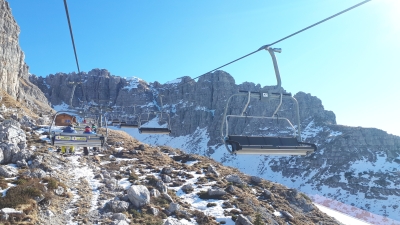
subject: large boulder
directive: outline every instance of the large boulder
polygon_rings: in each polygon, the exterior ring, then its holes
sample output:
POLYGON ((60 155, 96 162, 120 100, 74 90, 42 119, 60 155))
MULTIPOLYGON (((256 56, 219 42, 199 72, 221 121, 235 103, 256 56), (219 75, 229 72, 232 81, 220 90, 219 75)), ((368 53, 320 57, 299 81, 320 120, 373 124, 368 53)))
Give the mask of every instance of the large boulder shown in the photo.
POLYGON ((29 153, 24 153, 20 154, 14 158, 14 156, 22 150, 25 150, 26 146, 27 146, 26 141, 26 136, 24 131, 20 128, 20 124, 16 121, 12 119, 3 121, 0 125, 0 163, 4 164, 12 162, 14 163, 25 157, 30 157, 29 153))
POLYGON ((146 186, 140 185, 132 185, 127 191, 128 198, 135 207, 141 207, 150 203, 150 193, 146 186))

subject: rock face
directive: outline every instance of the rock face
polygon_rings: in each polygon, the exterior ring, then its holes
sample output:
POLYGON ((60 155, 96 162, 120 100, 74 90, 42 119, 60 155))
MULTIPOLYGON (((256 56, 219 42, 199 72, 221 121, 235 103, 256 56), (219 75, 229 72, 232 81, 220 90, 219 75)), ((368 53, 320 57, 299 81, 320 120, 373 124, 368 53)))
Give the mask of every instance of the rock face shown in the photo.
POLYGON ((0 34, 1 32, 0 39, 1 47, 2 51, 0 57, 1 64, 0 65, 0 70, 1 74, 0 79, 0 87, 12 96, 16 98, 18 93, 19 82, 18 80, 25 72, 27 75, 27 67, 24 61, 24 55, 19 46, 18 38, 20 31, 19 27, 11 14, 11 10, 7 2, 0 0, 0 34))
POLYGON ((47 108, 44 110, 50 110, 50 108, 47 99, 37 86, 33 85, 29 80, 28 67, 24 61, 25 56, 20 48, 18 39, 19 37, 20 29, 11 13, 11 10, 8 3, 4 0, 0 0, 0 47, 1 51, 0 58, 0 88, 6 93, 32 109, 43 110, 42 108, 47 108))
POLYGON ((11 120, 6 120, 0 123, 0 163, 4 164, 7 163, 11 163, 11 162, 15 163, 19 161, 24 161, 30 158, 31 154, 26 148, 27 144, 26 143, 26 136, 24 131, 20 129, 20 125, 17 121, 10 119, 11 120))
MULTIPOLYGON (((210 140, 209 145, 220 143, 220 123, 227 99, 239 90, 254 91, 259 91, 261 87, 252 83, 247 83, 236 85, 232 76, 222 70, 203 76, 196 82, 187 77, 183 77, 176 83, 161 84, 157 82, 150 84, 138 78, 123 78, 111 75, 107 70, 94 69, 89 72, 78 75, 74 73, 68 74, 60 73, 43 77, 30 76, 30 80, 42 90, 53 105, 68 103, 72 89, 71 81, 79 81, 83 83, 77 86, 73 99, 73 105, 78 106, 80 101, 111 105, 122 112, 115 113, 114 117, 129 116, 142 113, 146 116, 146 111, 159 111, 162 105, 160 98, 161 94, 164 110, 170 112, 172 136, 182 136, 194 133, 198 128, 207 130, 211 137, 217 137, 210 140)), ((321 123, 336 124, 334 112, 324 110, 321 100, 309 94, 301 92, 296 94, 300 107, 300 116, 302 120, 307 121, 318 118, 321 123)), ((265 106, 259 102, 247 110, 250 116, 258 113, 271 116, 274 109, 265 110, 265 106)), ((237 113, 241 111, 247 98, 237 98, 232 100, 232 108, 228 113, 237 113)), ((293 121, 295 117, 294 113, 289 110, 292 106, 292 102, 284 101, 280 115, 288 117, 293 121)), ((250 127, 242 120, 234 129, 235 132, 254 132, 262 128, 256 126, 250 130, 244 130, 250 127)), ((260 124, 255 121, 251 125, 260 124)))

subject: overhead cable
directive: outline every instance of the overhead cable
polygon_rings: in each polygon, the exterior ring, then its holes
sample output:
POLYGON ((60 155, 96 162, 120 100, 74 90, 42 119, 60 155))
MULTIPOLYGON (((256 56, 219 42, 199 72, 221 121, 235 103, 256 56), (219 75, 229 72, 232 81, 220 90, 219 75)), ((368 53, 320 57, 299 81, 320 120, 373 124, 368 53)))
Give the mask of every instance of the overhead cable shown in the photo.
POLYGON ((86 100, 85 93, 85 92, 83 88, 81 74, 78 59, 77 53, 75 45, 73 33, 68 9, 67 0, 64 0, 64 2, 65 10, 69 27, 70 34, 74 52, 76 62, 78 73, 80 77, 80 82, 70 82, 74 85, 73 86, 71 93, 71 96, 69 102, 70 107, 72 107, 72 102, 74 94, 76 87, 77 84, 81 84, 82 92, 85 101, 86 100))
POLYGON ((217 70, 231 64, 247 57, 251 55, 267 48, 280 42, 296 35, 302 32, 320 24, 340 15, 351 10, 360 6, 368 2, 373 1, 371 0, 366 0, 359 3, 339 12, 316 23, 313 24, 298 31, 278 40, 270 44, 266 45, 265 45, 254 51, 234 60, 227 63, 214 69, 199 76, 198 76, 178 85, 177 87, 178 87, 203 76, 209 73, 215 72, 217 70))

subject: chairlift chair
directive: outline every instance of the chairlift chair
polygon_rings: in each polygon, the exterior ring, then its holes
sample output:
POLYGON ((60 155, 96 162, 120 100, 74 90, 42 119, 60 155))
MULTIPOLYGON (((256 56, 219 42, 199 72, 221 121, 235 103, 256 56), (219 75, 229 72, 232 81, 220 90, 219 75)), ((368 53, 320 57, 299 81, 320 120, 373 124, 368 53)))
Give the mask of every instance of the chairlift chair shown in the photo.
POLYGON ((171 132, 170 124, 170 117, 169 113, 163 110, 163 108, 162 95, 159 95, 160 99, 160 105, 161 103, 160 111, 156 112, 152 111, 147 113, 147 119, 143 120, 141 115, 139 119, 139 133, 150 134, 168 134, 168 136, 171 132), (159 124, 163 119, 163 114, 166 121, 167 127, 143 127, 143 124, 148 123, 150 120, 150 114, 154 114, 155 116, 159 118, 159 124))
MULTIPOLYGON (((78 129, 76 133, 68 133, 61 131, 54 131, 54 126, 56 126, 55 121, 58 114, 65 113, 69 113, 61 111, 56 113, 51 124, 49 128, 50 139, 51 141, 51 145, 56 146, 63 146, 86 147, 96 147, 98 148, 103 147, 107 139, 108 134, 108 130, 106 126, 106 131, 105 135, 101 134, 87 134, 83 133, 83 130, 78 129)), ((106 119, 105 115, 103 118, 106 119)))
POLYGON ((125 121, 122 123, 121 121, 120 127, 123 128, 139 128, 139 124, 138 117, 136 113, 136 105, 134 105, 134 110, 132 119, 130 116, 129 119, 127 113, 125 116, 125 121))
POLYGON ((139 129, 138 127, 139 133, 148 134, 168 134, 168 136, 171 132, 170 125, 170 117, 168 113, 164 112, 158 112, 150 111, 152 112, 147 112, 147 118, 146 116, 143 120, 143 116, 141 114, 139 121, 139 129), (159 118, 159 122, 162 122, 163 114, 165 119, 165 116, 167 119, 166 124, 167 122, 167 127, 157 127, 153 126, 149 127, 143 126, 145 124, 149 122, 150 120, 150 116, 151 114, 159 118))
POLYGON ((272 58, 277 81, 277 85, 271 89, 263 89, 258 92, 244 91, 239 91, 239 93, 230 96, 226 104, 221 127, 221 133, 223 142, 230 153, 237 154, 254 154, 277 155, 308 155, 316 150, 316 144, 302 142, 301 138, 300 121, 298 102, 290 93, 286 93, 281 86, 281 81, 278 66, 274 52, 281 52, 281 49, 266 47, 272 58), (287 122, 290 126, 293 132, 293 136, 288 137, 272 136, 255 136, 235 135, 229 134, 229 118, 259 119, 276 120, 282 120, 287 122), (274 99, 280 100, 272 116, 250 116, 246 114, 251 98, 256 98, 265 104, 274 99), (277 116, 277 113, 281 107, 283 99, 290 99, 294 103, 297 120, 297 133, 295 128, 288 118, 277 116), (236 96, 247 97, 247 102, 239 115, 227 115, 231 100, 236 96))

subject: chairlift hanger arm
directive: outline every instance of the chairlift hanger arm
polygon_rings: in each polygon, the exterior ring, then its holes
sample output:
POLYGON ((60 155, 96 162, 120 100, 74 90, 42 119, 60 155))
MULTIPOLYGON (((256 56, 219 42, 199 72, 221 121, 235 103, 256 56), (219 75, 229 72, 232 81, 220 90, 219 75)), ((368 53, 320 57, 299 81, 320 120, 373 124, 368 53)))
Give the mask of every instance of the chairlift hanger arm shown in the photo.
POLYGON ((280 53, 283 51, 279 48, 272 48, 268 46, 268 47, 264 48, 270 53, 273 63, 275 73, 277 81, 276 89, 281 93, 281 81, 279 69, 276 58, 275 53, 276 52, 280 53))

